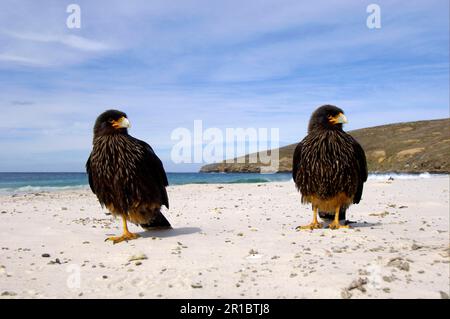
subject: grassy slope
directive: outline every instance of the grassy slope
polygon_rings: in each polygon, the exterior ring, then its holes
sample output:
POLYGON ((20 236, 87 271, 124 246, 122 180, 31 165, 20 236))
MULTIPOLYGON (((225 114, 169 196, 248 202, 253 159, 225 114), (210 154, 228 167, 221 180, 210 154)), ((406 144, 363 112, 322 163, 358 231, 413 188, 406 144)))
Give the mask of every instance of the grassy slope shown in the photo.
MULTIPOLYGON (((421 121, 392 124, 356 130, 348 132, 360 142, 366 153, 369 171, 374 172, 450 172, 450 119, 421 121)), ((224 162, 202 166, 201 172, 259 172, 262 165, 258 163, 249 163, 247 154, 245 163, 237 163, 236 159, 230 164, 224 162)), ((279 149, 279 172, 287 172, 291 170, 292 155, 296 144, 292 144, 279 149)))

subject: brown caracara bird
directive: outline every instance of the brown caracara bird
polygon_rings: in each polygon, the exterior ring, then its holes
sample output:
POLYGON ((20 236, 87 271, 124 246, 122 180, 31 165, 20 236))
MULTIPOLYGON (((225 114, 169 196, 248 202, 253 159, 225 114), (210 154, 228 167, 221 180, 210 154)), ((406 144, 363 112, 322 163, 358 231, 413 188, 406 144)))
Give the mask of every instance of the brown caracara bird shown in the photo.
POLYGON ((309 123, 307 136, 298 144, 294 152, 293 161, 293 178, 297 188, 300 192, 302 197, 302 203, 311 203, 313 211, 313 220, 311 224, 297 227, 297 229, 311 229, 322 228, 323 224, 318 222, 317 215, 326 217, 334 214, 334 219, 329 225, 330 229, 348 228, 348 225, 341 225, 339 221, 345 218, 345 211, 353 203, 359 203, 362 195, 363 185, 368 175, 365 153, 360 144, 350 135, 343 131, 343 123, 348 123, 343 111, 335 106, 325 105, 318 108, 312 115, 309 123))
POLYGON ((107 110, 97 118, 94 128, 93 149, 86 164, 90 188, 96 195, 101 205, 106 207, 114 216, 122 216, 124 234, 119 237, 110 237, 106 239, 116 243, 126 240, 135 239, 139 236, 128 231, 127 221, 141 225, 144 229, 159 228, 170 228, 170 224, 160 211, 162 204, 169 208, 167 192, 168 180, 162 163, 153 150, 148 144, 129 135, 127 129, 131 126, 125 113, 115 110, 107 110))

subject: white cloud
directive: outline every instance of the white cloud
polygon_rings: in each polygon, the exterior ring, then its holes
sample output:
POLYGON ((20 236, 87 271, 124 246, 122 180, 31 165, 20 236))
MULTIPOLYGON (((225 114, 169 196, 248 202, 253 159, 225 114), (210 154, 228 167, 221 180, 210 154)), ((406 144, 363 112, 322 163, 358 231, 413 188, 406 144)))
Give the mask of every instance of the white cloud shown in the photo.
POLYGON ((0 53, 0 61, 11 62, 20 64, 31 65, 41 65, 41 61, 32 58, 5 53, 0 53))
POLYGON ((62 44, 68 47, 84 51, 99 51, 110 50, 113 48, 111 46, 99 41, 91 40, 81 36, 69 34, 51 35, 47 34, 29 33, 22 33, 10 31, 3 31, 3 34, 16 39, 21 40, 37 42, 53 44, 62 44))

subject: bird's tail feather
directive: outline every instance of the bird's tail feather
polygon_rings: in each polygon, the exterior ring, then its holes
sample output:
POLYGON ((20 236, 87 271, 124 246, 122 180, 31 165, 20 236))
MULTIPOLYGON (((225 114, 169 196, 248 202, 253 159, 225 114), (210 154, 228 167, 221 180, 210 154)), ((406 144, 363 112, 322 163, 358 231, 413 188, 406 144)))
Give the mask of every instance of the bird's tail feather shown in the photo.
POLYGON ((164 229, 171 228, 171 225, 161 212, 159 209, 158 211, 154 216, 148 223, 144 224, 140 224, 140 226, 147 230, 158 229, 164 229))

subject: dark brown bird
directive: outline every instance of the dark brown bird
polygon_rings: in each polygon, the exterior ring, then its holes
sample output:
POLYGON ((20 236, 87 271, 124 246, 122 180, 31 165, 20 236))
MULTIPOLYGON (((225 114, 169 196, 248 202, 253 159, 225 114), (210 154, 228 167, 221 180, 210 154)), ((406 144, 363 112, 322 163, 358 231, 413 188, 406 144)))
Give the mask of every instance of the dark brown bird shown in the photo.
POLYGON ((323 224, 318 222, 317 217, 319 211, 321 216, 334 215, 334 219, 329 225, 330 229, 348 228, 348 225, 341 225, 339 221, 341 212, 345 216, 346 209, 353 203, 360 203, 364 183, 367 179, 368 174, 365 153, 360 144, 350 135, 343 131, 343 125, 347 120, 342 109, 331 105, 324 105, 315 110, 310 119, 307 136, 298 144, 294 152, 293 161, 293 178, 297 188, 300 192, 302 197, 302 203, 311 203, 313 211, 313 220, 311 224, 297 227, 297 229, 309 229, 322 228, 323 224))
POLYGON ((96 194, 100 204, 110 210, 113 215, 122 217, 124 233, 119 237, 110 237, 106 239, 116 243, 126 240, 135 239, 139 236, 128 231, 127 221, 141 225, 145 230, 156 227, 169 228, 170 224, 160 211, 162 204, 169 208, 167 192, 168 180, 162 163, 153 150, 148 144, 129 135, 128 130, 130 124, 125 113, 115 110, 107 110, 97 118, 94 128, 93 148, 86 165, 91 190, 96 194))

